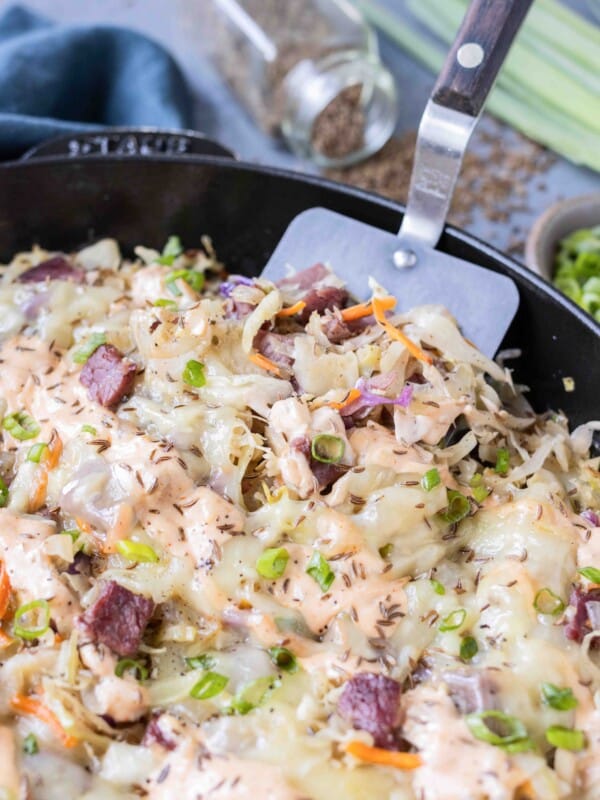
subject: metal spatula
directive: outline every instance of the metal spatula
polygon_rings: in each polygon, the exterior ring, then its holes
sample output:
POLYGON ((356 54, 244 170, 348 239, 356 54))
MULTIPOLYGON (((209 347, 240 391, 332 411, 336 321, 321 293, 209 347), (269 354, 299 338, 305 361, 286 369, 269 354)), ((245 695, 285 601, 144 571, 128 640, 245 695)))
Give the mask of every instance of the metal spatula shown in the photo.
POLYGON ((446 306, 458 321, 464 334, 489 356, 495 354, 518 308, 519 297, 516 285, 507 277, 435 249, 441 235, 466 147, 500 67, 533 0, 473 0, 468 10, 427 105, 420 124, 407 206, 400 230, 396 235, 323 208, 312 208, 300 214, 291 222, 267 264, 262 276, 276 281, 288 275, 290 266, 299 270, 320 262, 327 264, 344 279, 350 292, 359 300, 370 297, 368 280, 371 275, 399 300, 397 310, 406 310, 418 304, 437 303, 446 306))

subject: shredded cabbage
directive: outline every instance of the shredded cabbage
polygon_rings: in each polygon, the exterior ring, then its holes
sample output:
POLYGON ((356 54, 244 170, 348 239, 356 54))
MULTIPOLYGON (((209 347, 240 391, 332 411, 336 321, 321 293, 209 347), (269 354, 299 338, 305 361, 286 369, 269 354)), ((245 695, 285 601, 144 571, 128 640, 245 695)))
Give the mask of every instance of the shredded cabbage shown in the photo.
POLYGON ((207 239, 194 251, 172 237, 163 251, 138 246, 135 260, 124 259, 115 240, 107 239, 64 258, 75 274, 37 282, 18 278, 56 255, 39 248, 16 255, 0 276, 0 416, 28 413, 41 429, 35 440, 22 441, 6 432, 0 456, 0 787, 18 797, 134 798, 267 797, 276 800, 361 800, 368 796, 402 800, 594 800, 597 796, 598 726, 597 587, 584 575, 599 567, 600 461, 589 452, 598 420, 573 430, 561 413, 536 414, 506 365, 519 351, 506 351, 494 362, 476 350, 443 307, 425 306, 375 321, 367 306, 352 307, 341 280, 320 264, 275 286, 266 280, 227 275, 207 239), (520 752, 474 736, 466 717, 481 711, 496 711, 528 731, 520 752), (582 731, 586 744, 582 751, 553 751, 544 732, 556 724, 582 731), (571 690, 578 706, 560 712, 543 702, 543 684, 571 690), (192 386, 183 378, 190 361, 200 364, 205 383, 192 386), (85 359, 75 358, 95 332, 105 342, 85 359), (33 640, 37 612, 48 607, 50 624, 33 640), (134 383, 122 384, 123 364, 134 383), (36 444, 39 461, 27 458, 36 444))

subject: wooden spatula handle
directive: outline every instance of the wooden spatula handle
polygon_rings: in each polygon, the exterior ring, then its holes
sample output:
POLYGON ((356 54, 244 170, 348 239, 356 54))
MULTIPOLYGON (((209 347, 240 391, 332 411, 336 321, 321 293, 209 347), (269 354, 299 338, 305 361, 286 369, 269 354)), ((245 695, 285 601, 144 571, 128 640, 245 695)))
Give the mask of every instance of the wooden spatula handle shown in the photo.
POLYGON ((534 0, 472 0, 464 18, 454 43, 434 88, 432 98, 437 103, 448 108, 474 116, 479 114, 517 32, 534 0))

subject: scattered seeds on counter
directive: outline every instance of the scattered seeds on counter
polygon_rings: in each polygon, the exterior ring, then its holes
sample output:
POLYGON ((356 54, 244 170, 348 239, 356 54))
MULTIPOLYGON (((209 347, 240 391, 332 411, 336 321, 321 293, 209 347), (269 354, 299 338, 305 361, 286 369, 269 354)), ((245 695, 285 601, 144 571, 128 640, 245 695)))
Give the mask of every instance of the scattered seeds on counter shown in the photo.
MULTIPOLYGON (((476 212, 480 212, 491 223, 506 223, 514 213, 529 210, 527 200, 528 188, 533 178, 542 176, 555 161, 555 155, 491 117, 486 117, 485 126, 476 130, 471 144, 465 157, 449 215, 449 223, 465 228, 473 222, 476 212)), ((330 178, 374 192, 402 203, 406 202, 415 149, 416 131, 409 131, 402 136, 392 139, 375 155, 363 162, 347 169, 330 169, 326 173, 330 178)), ((514 224, 507 250, 511 255, 522 255, 527 231, 514 224)))

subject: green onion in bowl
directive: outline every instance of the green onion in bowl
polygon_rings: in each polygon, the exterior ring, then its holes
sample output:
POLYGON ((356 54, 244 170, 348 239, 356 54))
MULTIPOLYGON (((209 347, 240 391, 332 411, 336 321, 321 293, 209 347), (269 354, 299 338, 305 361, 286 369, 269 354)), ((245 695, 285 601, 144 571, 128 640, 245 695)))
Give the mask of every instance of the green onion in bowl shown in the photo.
POLYGON ((600 322, 600 224, 592 228, 582 228, 565 237, 560 241, 555 258, 553 283, 556 287, 584 309, 600 322))

